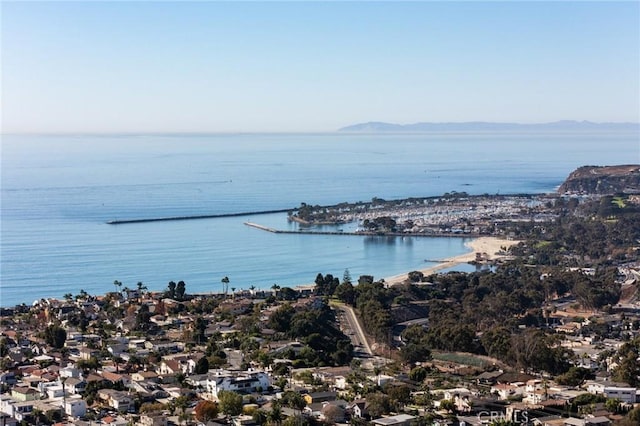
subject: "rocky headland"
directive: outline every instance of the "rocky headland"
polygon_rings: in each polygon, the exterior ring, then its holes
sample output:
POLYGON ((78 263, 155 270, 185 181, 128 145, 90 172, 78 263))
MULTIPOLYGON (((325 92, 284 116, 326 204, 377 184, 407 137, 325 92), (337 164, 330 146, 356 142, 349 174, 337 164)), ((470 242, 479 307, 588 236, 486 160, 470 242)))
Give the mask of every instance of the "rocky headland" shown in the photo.
POLYGON ((619 193, 624 193, 631 194, 640 193, 640 165, 636 164, 628 165, 602 166, 583 166, 572 172, 557 191, 562 194, 572 193, 577 194, 602 195, 611 195, 619 193))

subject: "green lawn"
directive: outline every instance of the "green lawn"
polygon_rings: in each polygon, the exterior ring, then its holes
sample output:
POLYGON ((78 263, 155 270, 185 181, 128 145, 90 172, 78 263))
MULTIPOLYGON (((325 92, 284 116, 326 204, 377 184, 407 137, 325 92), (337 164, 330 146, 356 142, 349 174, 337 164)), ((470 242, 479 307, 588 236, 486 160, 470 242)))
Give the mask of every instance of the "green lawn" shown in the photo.
POLYGON ((535 248, 538 249, 545 247, 551 244, 551 241, 541 241, 536 244, 535 248))
POLYGON ((491 363, 484 359, 475 356, 471 354, 463 354, 448 352, 435 352, 435 350, 432 354, 432 359, 443 361, 483 368, 491 364, 491 363))
POLYGON ((626 206, 625 200, 621 197, 614 197, 612 200, 612 204, 616 205, 619 208, 625 208, 626 206))

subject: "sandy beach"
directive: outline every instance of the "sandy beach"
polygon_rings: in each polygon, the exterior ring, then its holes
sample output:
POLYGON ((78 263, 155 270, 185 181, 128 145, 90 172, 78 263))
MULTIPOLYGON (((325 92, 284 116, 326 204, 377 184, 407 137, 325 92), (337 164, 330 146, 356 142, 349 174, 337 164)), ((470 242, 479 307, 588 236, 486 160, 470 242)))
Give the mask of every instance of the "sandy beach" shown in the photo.
MULTIPOLYGON (((462 263, 467 263, 476 260, 476 253, 482 253, 485 260, 491 261, 507 257, 499 253, 502 247, 510 247, 521 242, 514 240, 507 240, 495 237, 480 237, 465 244, 471 251, 468 253, 444 259, 438 265, 418 270, 425 275, 430 275, 440 270, 449 268, 462 263)), ((390 285, 398 284, 404 282, 407 278, 407 273, 385 278, 385 282, 390 285)))

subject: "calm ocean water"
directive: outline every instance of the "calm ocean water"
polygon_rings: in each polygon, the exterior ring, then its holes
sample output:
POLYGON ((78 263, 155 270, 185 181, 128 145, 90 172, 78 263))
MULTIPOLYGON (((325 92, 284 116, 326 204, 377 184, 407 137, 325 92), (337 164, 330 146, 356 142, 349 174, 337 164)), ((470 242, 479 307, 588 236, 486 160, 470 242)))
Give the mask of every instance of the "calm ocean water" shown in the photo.
POLYGON ((139 280, 153 290, 163 290, 169 281, 185 280, 188 292, 221 291, 221 278, 228 275, 231 287, 240 288, 294 285, 313 282, 317 273, 331 273, 340 277, 347 268, 353 277, 369 273, 379 278, 429 266, 425 259, 442 258, 465 252, 464 240, 453 238, 379 238, 347 236, 275 235, 244 226, 242 222, 251 221, 279 228, 291 227, 283 214, 172 222, 158 222, 114 226, 105 224, 107 220, 240 212, 290 208, 303 203, 318 204, 437 195, 450 191, 465 191, 472 194, 552 192, 572 170, 582 165, 605 165, 640 162, 638 133, 522 134, 480 134, 450 133, 414 135, 357 135, 345 134, 113 136, 2 136, 2 202, 0 307, 31 302, 42 297, 61 297, 66 293, 111 291, 116 278, 132 289, 139 280))

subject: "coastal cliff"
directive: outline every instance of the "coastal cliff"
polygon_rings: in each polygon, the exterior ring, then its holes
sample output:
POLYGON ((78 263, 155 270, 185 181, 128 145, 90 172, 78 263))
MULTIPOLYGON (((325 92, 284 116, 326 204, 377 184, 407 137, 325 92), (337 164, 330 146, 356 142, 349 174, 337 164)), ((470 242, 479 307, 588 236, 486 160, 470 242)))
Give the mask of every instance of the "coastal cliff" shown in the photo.
POLYGON ((559 188, 558 192, 562 194, 569 193, 574 193, 598 195, 609 195, 617 193, 640 193, 640 165, 634 165, 598 166, 583 166, 572 172, 569 176, 559 188))

